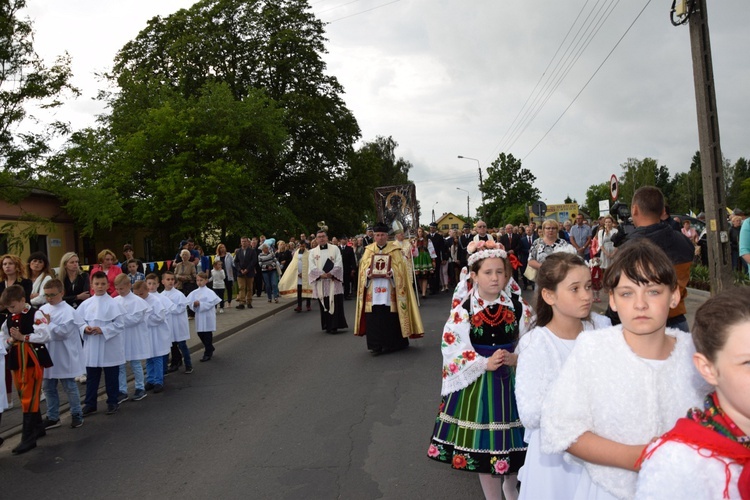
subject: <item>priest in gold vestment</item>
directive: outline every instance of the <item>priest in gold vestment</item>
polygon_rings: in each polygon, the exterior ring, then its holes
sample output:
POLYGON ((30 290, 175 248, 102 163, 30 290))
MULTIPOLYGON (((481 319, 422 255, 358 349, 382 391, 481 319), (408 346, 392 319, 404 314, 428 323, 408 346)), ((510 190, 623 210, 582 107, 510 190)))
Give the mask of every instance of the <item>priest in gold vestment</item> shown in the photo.
POLYGON ((374 226, 374 242, 365 248, 359 267, 355 322, 355 336, 366 336, 368 348, 373 356, 406 348, 409 344, 409 338, 419 338, 423 336, 424 329, 418 307, 409 269, 400 247, 393 242, 388 242, 388 226, 381 224, 374 226), (386 274, 373 268, 373 257, 377 255, 388 255, 390 268, 386 274))

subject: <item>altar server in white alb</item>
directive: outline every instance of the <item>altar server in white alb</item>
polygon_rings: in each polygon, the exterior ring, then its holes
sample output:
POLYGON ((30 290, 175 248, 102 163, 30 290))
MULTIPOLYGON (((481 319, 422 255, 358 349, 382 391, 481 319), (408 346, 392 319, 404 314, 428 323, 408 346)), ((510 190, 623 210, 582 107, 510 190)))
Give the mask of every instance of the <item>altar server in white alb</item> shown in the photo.
POLYGON ((95 295, 81 303, 77 310, 85 324, 82 330, 84 342, 83 351, 87 377, 84 404, 82 412, 84 417, 97 411, 98 390, 102 371, 104 372, 107 401, 107 414, 111 415, 119 411, 119 366, 125 363, 124 342, 123 333, 125 311, 107 292, 109 285, 106 272, 98 271, 91 276, 91 285, 95 295))
POLYGON ((581 331, 610 327, 611 321, 604 316, 590 313, 593 297, 590 271, 583 259, 577 255, 572 246, 567 246, 573 253, 562 251, 554 253, 545 260, 537 274, 535 307, 536 317, 533 329, 520 338, 515 393, 519 414, 525 430, 524 440, 529 444, 524 464, 518 473, 521 484, 519 500, 530 500, 564 498, 577 487, 582 468, 579 464, 566 462, 562 454, 546 454, 541 452, 540 424, 542 405, 549 389, 558 376, 581 331))
MULTIPOLYGON (((165 317, 165 322, 169 331, 168 340, 170 351, 173 351, 173 341, 174 335, 170 318, 173 312, 177 306, 168 298, 158 293, 159 281, 158 275, 154 273, 151 273, 147 275, 145 280, 150 296, 159 299, 164 307, 165 317)), ((169 353, 163 355, 162 365, 163 369, 163 375, 166 376, 168 372, 169 357, 169 353)))
POLYGON ((51 319, 48 328, 50 339, 47 347, 54 366, 44 370, 43 379, 43 388, 47 405, 46 417, 44 421, 45 430, 60 427, 58 381, 67 393, 71 416, 71 428, 77 428, 83 424, 83 418, 79 392, 75 377, 81 374, 85 369, 83 362, 83 350, 80 333, 84 323, 76 310, 63 300, 64 292, 63 283, 58 279, 51 279, 44 284, 43 291, 46 303, 39 309, 51 319))
POLYGON ((119 367, 119 403, 128 400, 127 379, 126 365, 129 363, 134 376, 135 391, 132 397, 133 401, 139 401, 146 397, 143 366, 142 361, 148 359, 150 350, 149 331, 144 325, 144 318, 150 312, 151 308, 146 302, 131 291, 131 285, 129 276, 125 274, 119 274, 114 281, 118 296, 114 298, 126 311, 123 333, 126 363, 119 367))
POLYGON ((693 367, 694 344, 689 333, 666 327, 669 311, 681 300, 677 279, 672 262, 659 247, 642 239, 621 246, 604 276, 604 288, 609 290, 610 307, 618 313, 623 324, 604 329, 582 332, 560 373, 543 402, 541 421, 542 451, 546 453, 561 453, 566 451, 584 466, 575 491, 566 492, 565 499, 632 499, 636 493, 637 461, 651 440, 669 430, 686 409, 700 404, 710 389, 693 367))
POLYGON ((215 349, 213 345, 213 333, 216 329, 216 311, 215 307, 221 300, 215 292, 206 286, 208 282, 208 277, 206 273, 202 272, 197 275, 196 279, 197 289, 192 291, 187 297, 189 308, 195 312, 195 327, 198 335, 204 346, 204 354, 200 361, 205 362, 211 360, 215 349))
POLYGON ((167 323, 165 307, 161 300, 149 292, 146 283, 138 280, 133 286, 133 292, 148 303, 151 308, 150 312, 144 316, 144 325, 149 331, 149 356, 146 361, 146 379, 145 390, 160 394, 164 389, 164 356, 169 353, 171 342, 171 332, 167 323))
POLYGON ((340 249, 335 245, 329 245, 326 231, 323 227, 316 235, 317 246, 309 251, 308 279, 312 287, 313 297, 319 300, 321 315, 321 327, 328 333, 337 333, 338 329, 343 329, 348 327, 344 314, 343 263, 340 249))
POLYGON ((162 282, 164 289, 160 294, 172 301, 175 307, 169 311, 168 317, 171 327, 173 342, 171 351, 172 355, 172 360, 167 372, 173 372, 178 370, 181 363, 184 361, 185 369, 185 373, 189 374, 193 373, 193 368, 189 348, 186 344, 190 337, 190 330, 187 312, 188 300, 186 296, 174 287, 175 283, 175 275, 170 271, 166 271, 162 276, 162 282), (178 353, 181 359, 177 359, 178 353))

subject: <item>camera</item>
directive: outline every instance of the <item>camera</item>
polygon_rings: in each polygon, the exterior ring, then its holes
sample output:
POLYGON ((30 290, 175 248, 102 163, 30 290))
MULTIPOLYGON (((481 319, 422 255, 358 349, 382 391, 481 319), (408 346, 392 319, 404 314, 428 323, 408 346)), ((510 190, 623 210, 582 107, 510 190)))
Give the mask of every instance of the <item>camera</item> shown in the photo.
POLYGON ((618 220, 619 228, 619 232, 613 236, 612 241, 615 247, 619 246, 626 241, 628 236, 634 232, 635 228, 632 222, 630 209, 628 205, 617 200, 612 206, 609 213, 614 216, 618 220))

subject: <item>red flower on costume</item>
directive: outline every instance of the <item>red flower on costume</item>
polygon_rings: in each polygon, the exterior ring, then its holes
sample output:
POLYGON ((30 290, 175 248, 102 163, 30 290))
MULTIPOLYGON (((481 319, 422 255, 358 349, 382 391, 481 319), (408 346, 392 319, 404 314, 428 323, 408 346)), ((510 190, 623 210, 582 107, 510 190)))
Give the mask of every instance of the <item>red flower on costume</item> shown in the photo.
POLYGON ((438 448, 435 445, 431 444, 430 445, 428 451, 428 456, 434 458, 440 455, 438 448))
POLYGON ((460 323, 462 320, 462 316, 459 312, 455 312, 453 318, 453 322, 456 324, 460 323))
POLYGON ((465 351, 463 352, 463 356, 466 360, 470 361, 473 361, 476 357, 476 352, 474 351, 465 351))
POLYGON ((461 303, 462 302, 458 299, 454 299, 452 303, 452 309, 459 306, 461 303))
POLYGON ((466 467, 467 463, 466 458, 462 455, 455 455, 453 458, 452 463, 453 467, 457 469, 463 469, 466 467))
POLYGON ((494 469, 495 473, 500 474, 504 474, 508 471, 509 467, 508 461, 504 460, 498 460, 494 465, 494 469))
POLYGON ((483 306, 484 304, 484 303, 483 299, 479 298, 478 299, 478 305, 483 306))
POLYGON ((472 324, 476 327, 480 327, 482 324, 482 319, 481 315, 477 314, 476 313, 473 317, 472 315, 472 324))
POLYGON ((444 335, 444 340, 446 343, 446 344, 450 345, 454 343, 456 339, 454 335, 452 333, 448 332, 447 331, 444 335))
POLYGON ((449 368, 450 372, 455 374, 456 373, 459 371, 459 367, 454 363, 450 363, 449 366, 449 368))
POLYGON ((505 308, 503 312, 503 320, 505 323, 510 324, 514 322, 515 320, 515 315, 513 311, 508 308, 505 308))

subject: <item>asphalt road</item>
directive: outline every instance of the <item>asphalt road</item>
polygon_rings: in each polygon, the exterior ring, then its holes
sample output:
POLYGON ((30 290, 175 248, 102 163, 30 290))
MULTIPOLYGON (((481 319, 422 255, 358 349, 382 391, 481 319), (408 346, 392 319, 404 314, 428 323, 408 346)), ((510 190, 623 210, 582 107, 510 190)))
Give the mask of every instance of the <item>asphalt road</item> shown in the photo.
POLYGON ((318 311, 296 314, 289 309, 219 342, 212 362, 197 364, 194 374, 169 374, 164 394, 151 394, 140 402, 125 402, 118 413, 108 417, 100 400, 99 413, 87 418, 83 427, 70 430, 66 414, 63 427, 48 431, 48 436, 39 440, 37 449, 19 457, 10 454, 19 437, 8 440, 0 450, 0 498, 214 498, 345 499, 482 498, 477 475, 454 471, 425 457, 439 401, 441 357, 438 340, 450 306, 450 293, 426 299, 421 309, 427 335, 404 351, 372 358, 363 339, 352 336, 353 302, 345 303, 350 330, 334 336, 320 331, 318 311))

